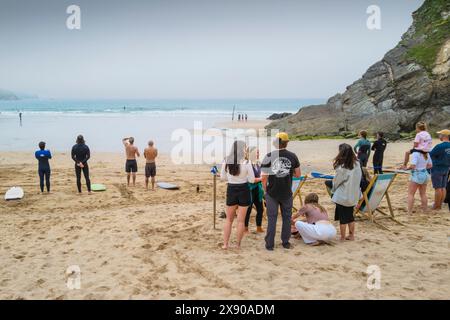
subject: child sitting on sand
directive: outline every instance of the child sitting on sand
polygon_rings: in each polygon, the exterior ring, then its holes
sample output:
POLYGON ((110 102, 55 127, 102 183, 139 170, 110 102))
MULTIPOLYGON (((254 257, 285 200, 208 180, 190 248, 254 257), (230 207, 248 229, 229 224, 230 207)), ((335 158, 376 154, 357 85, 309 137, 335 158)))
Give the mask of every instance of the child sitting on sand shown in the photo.
POLYGON ((416 134, 413 148, 405 153, 405 157, 404 162, 400 169, 405 170, 409 161, 410 155, 416 152, 423 154, 427 154, 431 151, 432 147, 432 139, 431 135, 427 131, 427 126, 425 122, 420 121, 416 125, 416 134))
POLYGON ((318 203, 319 199, 317 194, 311 193, 305 197, 305 204, 297 213, 292 216, 292 224, 291 231, 293 235, 299 234, 306 244, 317 245, 335 238, 336 234, 336 230, 332 224, 330 223, 326 209, 318 203), (305 217, 306 221, 296 220, 300 217, 305 217))

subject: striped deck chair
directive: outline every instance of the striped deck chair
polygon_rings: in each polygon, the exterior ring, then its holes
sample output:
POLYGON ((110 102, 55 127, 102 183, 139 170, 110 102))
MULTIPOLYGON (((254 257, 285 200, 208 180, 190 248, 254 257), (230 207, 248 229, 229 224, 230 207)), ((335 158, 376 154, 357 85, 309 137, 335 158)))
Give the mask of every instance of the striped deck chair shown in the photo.
POLYGON ((374 176, 369 183, 367 188, 355 209, 355 215, 363 218, 367 218, 371 221, 384 229, 389 230, 389 229, 380 224, 375 220, 375 216, 376 212, 383 214, 385 218, 389 218, 399 224, 404 225, 396 220, 394 214, 388 191, 393 182, 397 175, 396 173, 388 173, 386 174, 379 174, 374 176), (386 200, 388 205, 389 213, 382 211, 379 206, 384 197, 386 200))

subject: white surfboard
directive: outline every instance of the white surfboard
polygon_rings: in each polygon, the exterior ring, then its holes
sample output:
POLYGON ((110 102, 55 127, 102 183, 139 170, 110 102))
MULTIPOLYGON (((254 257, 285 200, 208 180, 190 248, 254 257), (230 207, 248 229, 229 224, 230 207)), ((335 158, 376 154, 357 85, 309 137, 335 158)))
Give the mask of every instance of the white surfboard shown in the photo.
POLYGON ((15 200, 22 199, 24 195, 24 192, 22 188, 20 187, 11 187, 5 194, 5 200, 15 200))

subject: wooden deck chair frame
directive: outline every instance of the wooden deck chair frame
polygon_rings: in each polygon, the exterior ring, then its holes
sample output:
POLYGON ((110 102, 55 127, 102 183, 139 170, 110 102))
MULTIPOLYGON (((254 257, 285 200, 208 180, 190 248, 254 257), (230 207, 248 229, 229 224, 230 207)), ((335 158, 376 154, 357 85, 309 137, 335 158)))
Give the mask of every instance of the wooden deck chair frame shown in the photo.
POLYGON ((405 225, 395 219, 395 217, 389 194, 389 190, 397 175, 398 174, 393 174, 393 177, 389 183, 384 193, 380 202, 385 198, 388 205, 389 213, 387 213, 378 208, 371 208, 370 203, 371 192, 376 183, 378 179, 379 175, 375 175, 371 180, 367 188, 364 192, 355 210, 355 215, 361 217, 362 219, 366 218, 378 226, 384 229, 389 230, 388 228, 379 223, 375 219, 375 213, 376 211, 384 215, 384 218, 388 218, 399 224, 404 226, 405 225), (365 211, 361 211, 361 207, 364 202, 365 207, 365 211))
MULTIPOLYGON (((303 205, 303 200, 301 192, 301 190, 303 186, 308 178, 308 175, 306 174, 303 176, 298 177, 300 178, 293 178, 293 180, 297 179, 301 180, 300 181, 296 189, 293 193, 293 200, 294 202, 297 197, 299 199, 300 207, 304 206, 303 205)), ((296 211, 300 208, 296 208, 293 204, 293 211, 296 211)))

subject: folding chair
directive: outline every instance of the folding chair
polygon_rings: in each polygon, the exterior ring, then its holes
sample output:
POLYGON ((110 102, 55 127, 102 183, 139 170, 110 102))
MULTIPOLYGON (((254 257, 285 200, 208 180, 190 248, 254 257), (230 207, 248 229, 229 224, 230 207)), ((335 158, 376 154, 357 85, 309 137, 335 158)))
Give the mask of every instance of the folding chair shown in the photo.
POLYGON ((376 212, 383 214, 385 218, 389 218, 399 224, 404 226, 405 225, 396 220, 394 214, 388 191, 393 182, 397 175, 396 173, 390 173, 384 174, 375 175, 371 180, 369 184, 358 204, 355 210, 355 215, 364 218, 368 218, 370 221, 387 230, 389 229, 375 221, 375 216, 376 212), (384 197, 388 203, 389 214, 381 210, 379 206, 384 197))
POLYGON ((306 181, 308 176, 306 175, 302 176, 301 176, 298 178, 293 177, 292 181, 292 185, 293 201, 293 203, 297 197, 299 200, 300 207, 298 208, 296 208, 293 204, 293 211, 297 211, 299 208, 303 206, 303 201, 301 193, 301 190, 306 181))

